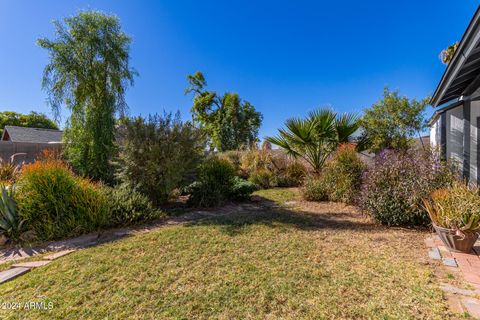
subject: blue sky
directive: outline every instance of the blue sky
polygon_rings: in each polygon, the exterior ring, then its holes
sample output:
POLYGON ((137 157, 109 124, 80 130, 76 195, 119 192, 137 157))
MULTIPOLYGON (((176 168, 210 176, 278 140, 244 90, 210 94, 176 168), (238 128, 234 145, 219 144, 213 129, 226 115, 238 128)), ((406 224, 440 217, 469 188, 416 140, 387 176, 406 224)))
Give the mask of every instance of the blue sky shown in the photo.
POLYGON ((384 86, 399 90, 403 95, 419 98, 432 94, 445 68, 437 57, 441 50, 461 37, 477 6, 475 1, 442 1, 438 0, 414 1, 202 1, 44 1, 0 0, 0 111, 9 110, 20 112, 39 111, 51 115, 45 93, 41 89, 42 70, 48 61, 48 55, 34 43, 38 37, 53 36, 52 20, 71 15, 83 9, 96 9, 119 16, 124 30, 133 37, 131 52, 131 64, 140 74, 126 95, 131 115, 180 110, 184 118, 190 118, 191 97, 183 94, 186 83, 186 75, 199 70, 205 73, 210 89, 220 92, 229 91, 238 92, 242 98, 251 102, 265 117, 259 136, 273 135, 287 117, 302 116, 316 107, 330 106, 339 111, 360 111, 380 99, 384 86))

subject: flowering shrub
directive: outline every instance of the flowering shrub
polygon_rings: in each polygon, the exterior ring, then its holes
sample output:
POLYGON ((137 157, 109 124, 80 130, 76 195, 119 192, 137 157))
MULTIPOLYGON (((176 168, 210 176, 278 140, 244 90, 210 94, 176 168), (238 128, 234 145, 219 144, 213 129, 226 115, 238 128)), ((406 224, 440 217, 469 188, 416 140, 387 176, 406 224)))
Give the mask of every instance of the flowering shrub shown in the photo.
POLYGON ((104 225, 109 217, 109 210, 106 197, 99 189, 99 187, 88 180, 76 176, 65 163, 60 160, 45 159, 24 166, 20 175, 17 180, 17 191, 15 199, 17 201, 21 219, 25 220, 25 229, 34 231, 37 238, 44 240, 48 240, 78 235, 92 231, 104 225))
POLYGON ((387 150, 382 152, 376 157, 374 166, 367 171, 364 176, 359 204, 363 211, 371 215, 379 222, 392 226, 403 226, 428 225, 429 219, 426 211, 422 205, 422 199, 426 197, 434 190, 451 185, 455 178, 455 174, 453 168, 436 157, 435 153, 428 151, 412 150, 401 152, 387 150))

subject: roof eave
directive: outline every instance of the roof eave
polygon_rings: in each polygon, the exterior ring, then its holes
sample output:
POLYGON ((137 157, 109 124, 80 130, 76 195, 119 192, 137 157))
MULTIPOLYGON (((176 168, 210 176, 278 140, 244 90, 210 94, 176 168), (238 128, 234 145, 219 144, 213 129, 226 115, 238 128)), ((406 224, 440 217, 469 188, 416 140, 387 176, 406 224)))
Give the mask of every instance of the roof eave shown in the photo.
POLYGON ((448 87, 448 86, 453 80, 455 76, 463 65, 469 52, 472 50, 476 43, 474 37, 475 32, 480 35, 479 31, 480 17, 480 5, 479 5, 473 17, 469 23, 466 30, 452 59, 445 70, 439 83, 430 101, 430 103, 433 107, 437 107, 440 101, 448 87))

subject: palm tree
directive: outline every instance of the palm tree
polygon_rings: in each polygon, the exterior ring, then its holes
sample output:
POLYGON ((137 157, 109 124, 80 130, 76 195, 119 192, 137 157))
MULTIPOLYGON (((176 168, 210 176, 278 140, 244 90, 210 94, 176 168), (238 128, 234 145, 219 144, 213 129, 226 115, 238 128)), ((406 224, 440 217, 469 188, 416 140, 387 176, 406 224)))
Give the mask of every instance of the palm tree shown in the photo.
POLYGON ((285 123, 286 129, 279 129, 279 135, 275 137, 267 137, 267 141, 284 149, 290 155, 296 158, 302 158, 310 164, 316 173, 320 173, 325 162, 334 150, 335 151, 339 144, 346 143, 352 140, 352 136, 359 127, 359 117, 355 114, 351 114, 345 113, 340 115, 329 109, 318 109, 309 113, 307 119, 294 118, 288 119, 285 123))

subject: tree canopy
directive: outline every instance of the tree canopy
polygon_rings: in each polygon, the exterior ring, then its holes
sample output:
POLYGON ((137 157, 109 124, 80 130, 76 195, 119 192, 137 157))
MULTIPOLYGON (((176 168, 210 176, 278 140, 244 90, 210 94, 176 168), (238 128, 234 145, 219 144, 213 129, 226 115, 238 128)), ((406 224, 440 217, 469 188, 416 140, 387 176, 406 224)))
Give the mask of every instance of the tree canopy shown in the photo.
POLYGON ((115 116, 123 114, 126 108, 124 96, 127 87, 133 84, 133 78, 136 73, 129 65, 129 51, 131 38, 122 31, 119 19, 96 11, 83 11, 75 16, 65 18, 63 22, 55 21, 55 39, 40 38, 37 44, 49 52, 50 61, 44 69, 43 88, 49 93, 49 101, 54 112, 58 116, 63 105, 70 110, 71 115, 67 122, 64 136, 65 142, 65 155, 77 171, 93 178, 107 181, 112 178, 113 172, 109 162, 115 150, 114 137, 115 116))
POLYGON ((440 56, 439 56, 442 62, 442 63, 447 64, 452 60, 455 53, 458 47, 459 43, 457 42, 456 42, 455 43, 449 46, 440 53, 440 56))
POLYGON ((35 128, 52 129, 58 129, 58 126, 50 119, 46 115, 41 113, 33 112, 33 111, 28 114, 23 114, 11 111, 4 111, 0 113, 0 136, 2 135, 5 126, 14 126, 35 128))
POLYGON ((189 85, 185 91, 186 94, 193 93, 194 96, 191 110, 194 123, 200 126, 207 134, 211 148, 215 148, 219 151, 233 150, 250 146, 258 141, 258 131, 261 125, 263 117, 261 113, 257 111, 254 106, 247 101, 242 101, 238 94, 229 92, 220 95, 213 91, 206 90, 207 83, 201 71, 187 77, 189 85))
POLYGON ((285 123, 286 129, 279 129, 279 135, 275 137, 268 137, 266 140, 282 148, 290 155, 296 158, 302 158, 311 165, 316 173, 320 173, 324 164, 327 159, 337 148, 339 144, 350 142, 354 134, 359 127, 358 115, 345 113, 340 115, 329 109, 319 109, 309 113, 308 117, 304 119, 296 118, 288 119, 285 123))
POLYGON ((384 92, 383 99, 374 104, 369 108, 364 110, 364 114, 361 120, 361 125, 363 129, 361 140, 364 148, 376 153, 384 149, 394 149, 405 150, 412 146, 414 135, 419 134, 427 127, 424 112, 430 98, 420 100, 412 99, 400 95, 398 91, 391 91, 385 87, 384 92))

